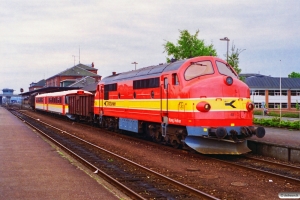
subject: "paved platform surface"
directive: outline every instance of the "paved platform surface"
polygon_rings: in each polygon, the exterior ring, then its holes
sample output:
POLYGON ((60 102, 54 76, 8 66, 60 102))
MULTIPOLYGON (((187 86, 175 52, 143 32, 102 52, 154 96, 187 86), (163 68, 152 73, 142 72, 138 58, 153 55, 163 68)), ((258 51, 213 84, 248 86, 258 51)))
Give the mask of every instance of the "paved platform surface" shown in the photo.
POLYGON ((100 199, 108 200, 113 199, 121 199, 121 197, 117 197, 116 191, 110 191, 101 184, 87 174, 81 169, 71 163, 68 159, 64 158, 52 147, 28 126, 17 118, 4 108, 0 106, 0 199, 11 200, 25 199, 32 200, 56 200, 63 199, 61 200, 100 199))
MULTIPOLYGON (((265 127, 266 133, 265 137, 261 138, 257 138, 256 136, 252 136, 250 140, 259 141, 275 144, 285 145, 289 146, 296 147, 300 148, 300 130, 290 130, 282 128, 277 128, 265 127)), ((292 118, 283 118, 283 120, 289 121, 293 121, 298 120, 300 119, 292 118)), ((257 118, 263 118, 261 117, 268 118, 272 118, 269 116, 254 116, 257 118)))

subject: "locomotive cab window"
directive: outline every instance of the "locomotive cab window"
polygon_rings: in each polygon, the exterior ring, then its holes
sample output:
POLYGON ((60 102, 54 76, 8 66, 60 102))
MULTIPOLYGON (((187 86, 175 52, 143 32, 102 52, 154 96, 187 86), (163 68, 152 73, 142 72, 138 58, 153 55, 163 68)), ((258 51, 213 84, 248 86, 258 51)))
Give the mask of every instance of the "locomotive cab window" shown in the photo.
POLYGON ((175 85, 179 85, 179 81, 178 76, 175 72, 173 75, 172 73, 172 84, 175 85))
POLYGON ((165 77, 164 80, 164 89, 167 89, 168 87, 168 78, 165 77))
POLYGON ((210 61, 203 61, 201 62, 192 62, 191 64, 186 70, 184 74, 184 76, 185 80, 189 81, 190 80, 197 77, 210 74, 213 74, 214 72, 212 64, 210 61))
POLYGON ((216 61, 216 63, 219 73, 224 75, 234 77, 232 78, 237 78, 237 76, 233 70, 229 65, 222 62, 216 61))

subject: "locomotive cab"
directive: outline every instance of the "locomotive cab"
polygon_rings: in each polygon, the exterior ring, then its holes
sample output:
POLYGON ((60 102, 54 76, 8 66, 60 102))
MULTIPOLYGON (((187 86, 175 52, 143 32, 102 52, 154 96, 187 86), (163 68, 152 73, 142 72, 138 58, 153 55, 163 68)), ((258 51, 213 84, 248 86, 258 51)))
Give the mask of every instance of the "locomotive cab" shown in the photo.
POLYGON ((190 83, 186 83, 186 90, 188 90, 189 98, 195 99, 192 103, 193 111, 189 116, 194 123, 186 126, 188 134, 185 140, 186 144, 199 152, 207 154, 242 154, 250 151, 247 146, 247 139, 254 135, 260 138, 265 135, 265 131, 263 127, 254 127, 252 122, 254 106, 250 99, 250 91, 247 85, 238 79, 238 77, 234 70, 224 61, 212 57, 195 62, 190 62, 190 64, 185 70, 183 74, 185 81, 190 83))

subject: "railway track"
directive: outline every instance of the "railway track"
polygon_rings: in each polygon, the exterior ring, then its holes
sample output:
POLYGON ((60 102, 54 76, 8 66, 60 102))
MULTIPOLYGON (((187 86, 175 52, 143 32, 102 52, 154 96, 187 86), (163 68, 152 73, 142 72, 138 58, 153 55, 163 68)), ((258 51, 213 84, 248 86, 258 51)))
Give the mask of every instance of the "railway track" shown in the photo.
MULTIPOLYGON (((250 170, 267 175, 269 177, 282 178, 286 180, 295 182, 299 184, 300 182, 300 167, 294 165, 281 163, 262 159, 250 156, 244 156, 240 155, 242 156, 213 156, 212 158, 216 159, 219 161, 233 165, 239 167, 250 170)), ((270 181, 272 181, 271 178, 270 181)))
POLYGON ((133 199, 219 199, 197 189, 188 186, 136 163, 82 139, 75 136, 44 122, 32 118, 16 111, 11 110, 12 113, 31 126, 38 131, 52 142, 69 153, 97 174, 118 188, 133 199))

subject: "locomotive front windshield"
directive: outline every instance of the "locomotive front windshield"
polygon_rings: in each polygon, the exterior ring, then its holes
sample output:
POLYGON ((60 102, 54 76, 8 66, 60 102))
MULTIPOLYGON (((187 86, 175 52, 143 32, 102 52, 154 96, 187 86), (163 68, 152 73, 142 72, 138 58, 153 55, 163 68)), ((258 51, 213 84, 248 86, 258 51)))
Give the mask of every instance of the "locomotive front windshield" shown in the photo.
POLYGON ((226 65, 226 64, 222 62, 216 61, 216 63, 219 73, 224 75, 233 77, 234 78, 238 78, 237 76, 229 65, 226 65))
POLYGON ((191 63, 191 64, 186 70, 184 74, 184 79, 188 81, 194 78, 204 75, 213 74, 214 72, 212 64, 210 61, 200 61, 202 62, 197 62, 191 63))

